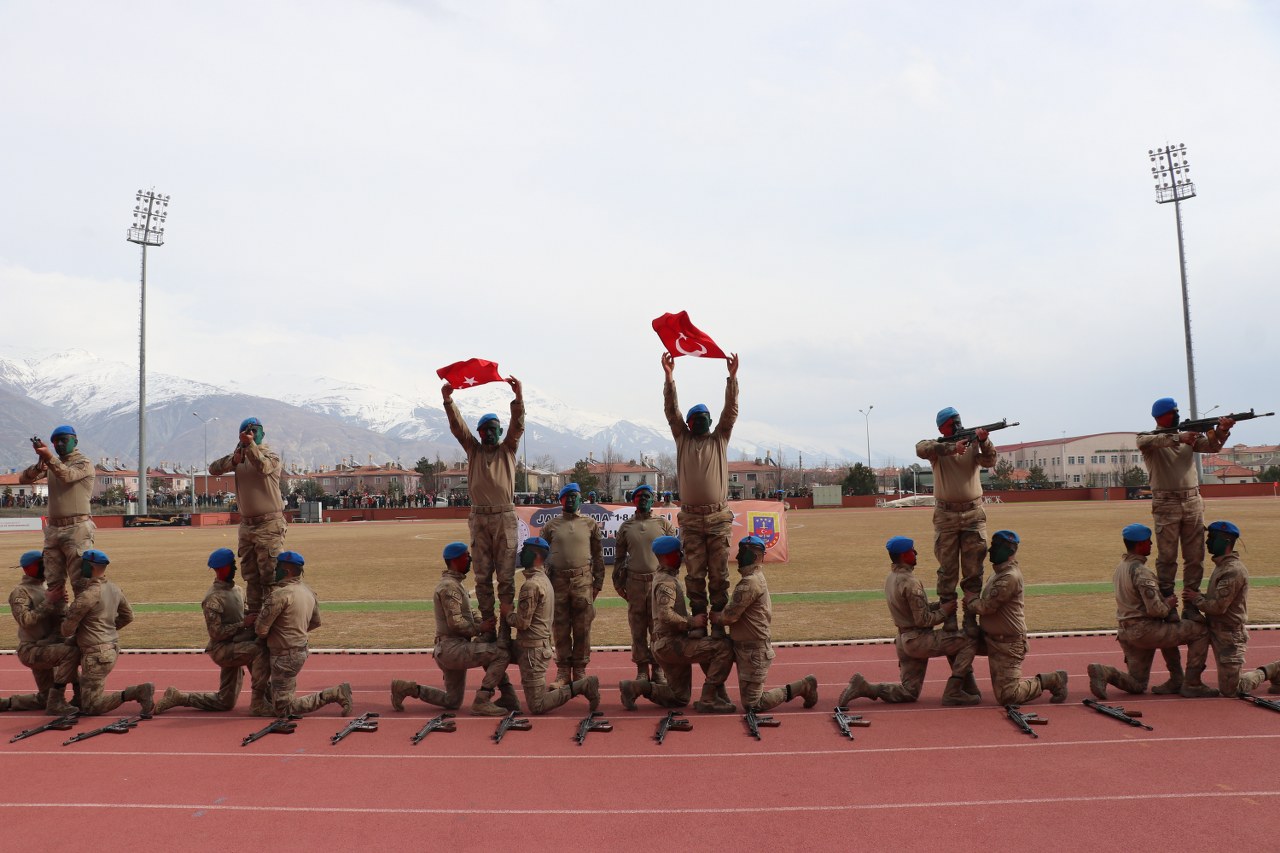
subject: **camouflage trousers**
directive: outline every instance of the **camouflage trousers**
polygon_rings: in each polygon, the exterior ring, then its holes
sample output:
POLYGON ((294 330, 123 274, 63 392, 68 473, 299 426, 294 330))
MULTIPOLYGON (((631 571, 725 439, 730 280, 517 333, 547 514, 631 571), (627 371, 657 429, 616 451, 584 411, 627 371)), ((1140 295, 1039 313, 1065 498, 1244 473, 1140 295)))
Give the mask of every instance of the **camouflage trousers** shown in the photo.
POLYGON ((554 689, 549 689, 546 680, 546 674, 553 655, 550 642, 544 641, 541 645, 519 649, 517 659, 520 671, 521 683, 529 712, 533 714, 543 714, 566 703, 571 698, 571 688, 567 685, 554 689))
POLYGON ((254 704, 264 701, 269 688, 270 670, 269 658, 265 643, 260 641, 218 643, 210 652, 210 657, 220 668, 219 690, 215 693, 209 692, 190 692, 185 694, 184 705, 203 711, 230 711, 236 706, 243 681, 243 667, 249 666, 254 704))
POLYGON ((35 643, 24 643, 19 645, 16 651, 17 659, 31 670, 38 691, 34 694, 16 694, 9 697, 9 710, 37 710, 44 709, 49 691, 55 682, 55 671, 61 668, 64 673, 70 672, 74 677, 74 670, 79 662, 79 649, 75 646, 59 642, 46 645, 39 645, 35 643))
POLYGON ((933 522, 935 532, 934 553, 939 565, 936 592, 941 601, 957 599, 957 581, 963 590, 980 593, 982 588, 983 564, 987 549, 986 528, 986 515, 979 498, 977 507, 958 512, 935 506, 933 522))
POLYGON ((1209 643, 1208 630, 1203 623, 1183 619, 1175 623, 1154 619, 1145 619, 1138 623, 1120 628, 1117 638, 1125 657, 1127 673, 1115 671, 1114 678, 1108 682, 1132 694, 1143 694, 1148 686, 1155 650, 1174 649, 1183 645, 1187 646, 1186 671, 1198 675, 1205 668, 1209 643))
POLYGON ((245 580, 246 588, 246 614, 260 612, 263 600, 275 583, 274 578, 278 556, 283 550, 287 524, 281 516, 268 519, 252 525, 243 523, 239 526, 237 555, 241 573, 245 580))
MULTIPOLYGON (((1241 691, 1241 675, 1245 662, 1248 639, 1248 629, 1244 626, 1220 626, 1211 624, 1209 630, 1209 638, 1216 662, 1219 689, 1223 696, 1234 697, 1241 691)), ((1250 684, 1244 692, 1252 689, 1257 684, 1250 684)))
POLYGON ((1161 595, 1166 596, 1174 593, 1177 574, 1177 561, 1180 547, 1183 561, 1183 588, 1198 590, 1204 574, 1205 542, 1203 502, 1198 492, 1191 494, 1181 491, 1182 497, 1153 497, 1152 505, 1156 545, 1156 572, 1161 595))
POLYGON ((1043 687, 1038 677, 1022 678, 1022 666, 1027 653, 1028 646, 1026 637, 1012 636, 998 639, 991 635, 984 635, 982 640, 989 663, 992 687, 998 704, 1021 704, 1042 695, 1043 687))
POLYGON ((292 650, 270 653, 270 682, 273 702, 277 716, 300 715, 312 712, 329 703, 330 699, 326 694, 333 692, 334 688, 300 697, 295 695, 297 675, 302 669, 309 654, 308 648, 292 650))
POLYGON ((513 509, 499 514, 471 514, 468 520, 477 602, 483 620, 495 616, 495 575, 497 592, 496 599, 499 603, 513 604, 515 599, 515 557, 517 542, 517 518, 513 509))
POLYGON ((653 573, 635 573, 629 572, 626 579, 627 618, 631 636, 632 661, 638 665, 648 665, 652 663, 651 642, 652 627, 651 610, 651 594, 654 577, 653 573))
POLYGON ((741 702, 744 708, 755 708, 759 711, 766 711, 786 701, 786 688, 775 688, 765 692, 764 687, 772 661, 776 655, 769 642, 765 641, 733 642, 733 650, 737 671, 741 702))
POLYGON ((590 659, 590 630, 595 614, 591 566, 584 566, 576 569, 566 570, 556 569, 551 578, 554 594, 553 633, 557 666, 585 669, 590 659))
POLYGON ((685 707, 692 697, 692 664, 701 665, 707 683, 716 686, 724 684, 730 673, 734 659, 732 643, 728 638, 713 637, 695 638, 660 637, 655 640, 652 650, 653 656, 661 665, 667 680, 667 684, 653 684, 650 699, 656 704, 666 707, 685 707))
POLYGON ((445 686, 444 690, 420 685, 418 697, 428 703, 451 710, 460 707, 464 698, 468 668, 483 668, 485 672, 479 689, 492 691, 508 681, 506 671, 509 661, 508 650, 495 643, 475 642, 459 637, 437 638, 434 649, 434 657, 443 674, 445 686))
POLYGON ((708 611, 708 586, 710 593, 710 610, 717 612, 722 611, 727 604, 729 587, 728 570, 733 514, 727 507, 719 512, 704 514, 682 511, 678 515, 679 534, 684 552, 684 566, 686 570, 686 588, 692 616, 708 611))
POLYGON ((44 532, 43 563, 45 571, 46 588, 51 590, 62 588, 69 575, 73 595, 78 595, 87 582, 81 575, 80 558, 84 551, 93 549, 96 526, 91 519, 63 527, 47 526, 44 532))
POLYGON ((83 715, 91 716, 106 713, 119 707, 125 699, 123 691, 104 692, 105 680, 113 669, 118 656, 118 648, 108 645, 100 645, 80 650, 80 710, 83 715))
POLYGON ((916 701, 921 693, 930 657, 946 657, 951 663, 953 676, 962 677, 970 674, 975 653, 975 643, 961 631, 924 630, 912 636, 900 633, 895 642, 899 665, 901 683, 882 683, 872 686, 878 689, 880 698, 889 703, 903 703, 916 701))

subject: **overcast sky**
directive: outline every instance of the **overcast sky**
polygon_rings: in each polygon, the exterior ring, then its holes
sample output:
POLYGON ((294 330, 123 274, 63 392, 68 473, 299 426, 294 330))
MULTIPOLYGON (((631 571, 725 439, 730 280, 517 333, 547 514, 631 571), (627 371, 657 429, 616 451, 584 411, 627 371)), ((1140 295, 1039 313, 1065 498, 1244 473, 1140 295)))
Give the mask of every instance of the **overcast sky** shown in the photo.
MULTIPOLYGON (((138 248, 123 239, 140 186, 173 195, 166 245, 148 254, 149 369, 272 391, 272 375, 317 373, 438 400, 437 366, 467 357, 484 357, 573 406, 632 418, 661 419, 660 343, 648 324, 659 313, 684 309, 726 349, 742 354, 742 437, 763 442, 780 433, 865 453, 868 404, 874 462, 908 459, 943 405, 957 406, 971 425, 1004 417, 1023 422, 1008 442, 1149 426, 1150 401, 1168 393, 1188 407, 1173 208, 1155 204, 1146 150, 1162 143, 1186 143, 1200 196, 1183 205, 1201 407, 1276 409, 1278 270, 1280 5, 1258 2, 488 3, 484 2, 0 3, 0 188, 0 277, 6 344, 35 347, 82 346, 108 358, 136 361, 138 248)), ((721 401, 724 363, 679 360, 681 404, 721 401)), ((1234 437, 1249 444, 1280 441, 1280 422, 1240 425, 1234 437)))

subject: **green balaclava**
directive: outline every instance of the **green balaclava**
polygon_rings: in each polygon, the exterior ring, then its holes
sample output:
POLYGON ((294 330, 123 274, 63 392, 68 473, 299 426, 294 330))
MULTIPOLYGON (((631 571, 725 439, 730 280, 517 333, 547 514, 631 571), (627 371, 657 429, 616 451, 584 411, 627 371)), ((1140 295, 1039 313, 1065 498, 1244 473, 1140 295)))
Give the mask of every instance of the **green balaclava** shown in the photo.
POLYGON ((993 539, 989 552, 989 557, 992 564, 995 565, 1003 564, 1013 557, 1017 550, 1017 545, 1002 537, 998 537, 993 539))
POLYGON ((760 561, 761 557, 756 549, 749 545, 743 544, 739 544, 736 558, 739 568, 746 568, 760 561))
POLYGON ((278 562, 274 575, 274 579, 276 583, 280 583, 289 576, 289 571, 284 562, 278 562))
POLYGON ((1229 535, 1223 534, 1216 531, 1211 531, 1207 539, 1207 549, 1212 556, 1217 557, 1223 557, 1233 545, 1234 541, 1229 535))
POLYGON ((523 569, 532 569, 540 553, 539 549, 529 546, 525 546, 520 553, 520 563, 523 569))
POLYGON ((80 574, 83 579, 90 579, 93 577, 94 563, 87 559, 82 559, 81 563, 80 574))

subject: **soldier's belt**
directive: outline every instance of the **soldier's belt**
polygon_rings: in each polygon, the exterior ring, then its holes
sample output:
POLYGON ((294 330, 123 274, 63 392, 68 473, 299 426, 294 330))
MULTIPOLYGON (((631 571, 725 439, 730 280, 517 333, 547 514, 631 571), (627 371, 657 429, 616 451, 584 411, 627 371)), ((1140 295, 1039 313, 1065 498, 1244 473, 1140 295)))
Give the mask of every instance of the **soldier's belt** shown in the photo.
POLYGON ((591 573, 593 567, 589 564, 584 566, 568 569, 555 567, 553 578, 554 579, 579 577, 591 573))
POLYGON ((92 515, 84 514, 61 517, 50 517, 48 520, 48 526, 57 527, 68 527, 90 519, 92 515))
POLYGON ((680 512, 686 512, 698 515, 707 515, 719 512, 727 508, 727 504, 723 502, 718 503, 698 505, 680 505, 680 512))
POLYGON ((1199 487, 1195 488, 1178 490, 1153 490, 1152 497, 1183 499, 1199 495, 1199 487))
POLYGON ((735 648, 749 650, 763 648, 769 648, 770 642, 766 640, 734 640, 733 644, 735 648))
POLYGON ((543 648, 550 649, 552 646, 549 636, 548 638, 518 639, 517 642, 520 648, 525 649, 538 649, 543 648))
POLYGON ((283 514, 279 511, 254 516, 241 516, 241 524, 255 525, 265 521, 282 518, 283 514))
POLYGON ((981 497, 973 500, 965 502, 950 502, 935 499, 935 506, 946 511, 962 512, 977 508, 983 505, 981 497))
POLYGON ((87 646, 79 646, 82 655, 89 654, 93 654, 108 651, 118 651, 118 643, 100 643, 87 646))
POLYGON ((649 580, 656 574, 652 571, 640 572, 628 570, 626 579, 649 580))
POLYGON ((506 505, 488 506, 471 506, 471 514, 480 515, 490 515, 501 514, 507 512, 514 512, 514 504, 504 504, 506 505))

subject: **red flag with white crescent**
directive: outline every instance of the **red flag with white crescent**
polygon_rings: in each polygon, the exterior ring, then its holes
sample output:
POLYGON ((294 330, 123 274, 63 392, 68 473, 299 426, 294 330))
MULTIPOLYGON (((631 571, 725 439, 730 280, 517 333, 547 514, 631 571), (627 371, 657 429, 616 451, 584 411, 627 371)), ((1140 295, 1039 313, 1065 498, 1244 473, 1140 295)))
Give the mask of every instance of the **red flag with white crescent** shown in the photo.
POLYGON ((477 358, 453 363, 436 371, 437 375, 456 389, 472 387, 492 382, 500 382, 504 381, 499 372, 497 363, 477 358))
POLYGON ((707 358, 727 358, 727 356, 711 338, 692 324, 685 310, 674 314, 668 313, 653 320, 652 326, 667 350, 673 357, 688 356, 707 358))

